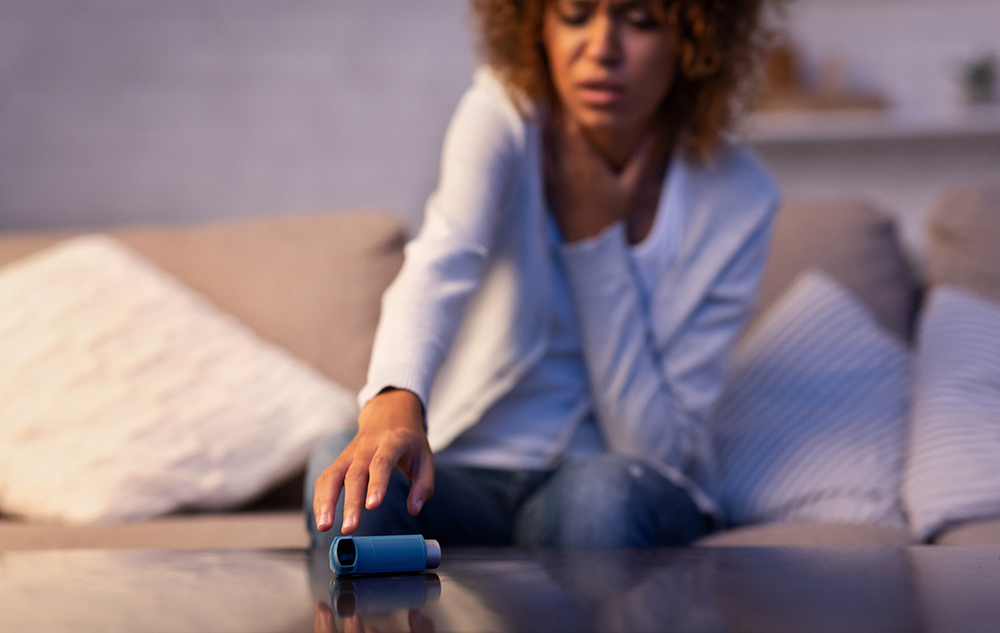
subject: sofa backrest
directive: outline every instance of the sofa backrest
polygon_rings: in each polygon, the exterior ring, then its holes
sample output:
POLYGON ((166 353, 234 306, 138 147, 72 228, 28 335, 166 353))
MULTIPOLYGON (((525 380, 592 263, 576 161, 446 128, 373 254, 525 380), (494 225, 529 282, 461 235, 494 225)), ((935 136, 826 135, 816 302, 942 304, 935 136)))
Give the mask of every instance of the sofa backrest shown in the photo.
MULTIPOLYGON (((406 230, 401 222, 387 213, 363 211, 229 220, 194 226, 172 227, 161 226, 133 227, 108 232, 250 327, 264 339, 281 346, 334 381, 356 391, 364 384, 382 294, 401 266, 406 230)), ((0 233, 0 266, 74 235, 65 232, 0 233)))
POLYGON ((783 204, 776 218, 769 260, 761 286, 760 295, 754 318, 758 318, 776 300, 782 295, 798 274, 810 268, 821 268, 851 291, 868 307, 883 326, 905 340, 911 340, 913 322, 919 299, 919 284, 910 267, 898 236, 893 216, 866 203, 849 200, 816 200, 790 199, 783 204))
POLYGON ((928 276, 929 285, 947 284, 973 291, 988 299, 1000 302, 1000 187, 989 189, 959 189, 951 191, 941 199, 931 215, 929 223, 929 249, 928 276))

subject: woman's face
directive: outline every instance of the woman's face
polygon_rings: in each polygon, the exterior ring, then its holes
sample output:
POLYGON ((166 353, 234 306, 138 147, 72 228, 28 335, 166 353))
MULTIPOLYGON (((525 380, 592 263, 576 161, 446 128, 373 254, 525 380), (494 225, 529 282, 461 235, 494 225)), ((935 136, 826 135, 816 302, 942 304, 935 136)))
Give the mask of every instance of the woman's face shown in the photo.
POLYGON ((648 130, 673 81, 675 62, 675 48, 670 28, 663 21, 663 9, 650 6, 657 0, 548 0, 543 25, 543 41, 555 90, 566 112, 584 128, 594 134, 633 137, 648 130))

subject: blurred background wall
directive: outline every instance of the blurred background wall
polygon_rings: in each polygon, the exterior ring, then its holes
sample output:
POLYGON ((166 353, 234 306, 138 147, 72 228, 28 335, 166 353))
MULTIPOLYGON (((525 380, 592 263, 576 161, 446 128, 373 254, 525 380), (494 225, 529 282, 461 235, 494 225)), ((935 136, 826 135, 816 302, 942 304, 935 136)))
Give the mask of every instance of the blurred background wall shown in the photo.
POLYGON ((824 107, 767 111, 750 122, 748 137, 769 164, 787 196, 863 198, 897 215, 903 240, 919 272, 924 245, 926 216, 945 190, 954 187, 1000 185, 1000 106, 996 75, 1000 52, 1000 0, 792 0, 787 7, 787 30, 798 55, 798 81, 827 96, 824 107), (993 68, 992 88, 971 98, 969 73, 993 68))
MULTIPOLYGON (((231 216, 356 207, 387 207, 417 228, 424 200, 436 181, 440 145, 447 121, 476 64, 464 0, 0 0, 0 229, 95 226, 140 222, 176 222, 231 216)), ((920 249, 923 216, 943 187, 1000 181, 1000 111, 996 103, 967 107, 960 78, 967 63, 1000 49, 1000 3, 996 0, 796 0, 789 5, 788 22, 803 82, 837 81, 848 89, 878 93, 885 103, 880 113, 771 113, 743 131, 771 165, 783 188, 793 196, 865 196, 901 215, 910 244, 920 249)))
POLYGON ((451 112, 469 82, 474 65, 464 0, 0 0, 0 228, 91 226, 125 222, 184 221, 216 217, 348 207, 383 207, 416 221, 436 178, 441 140, 451 112))

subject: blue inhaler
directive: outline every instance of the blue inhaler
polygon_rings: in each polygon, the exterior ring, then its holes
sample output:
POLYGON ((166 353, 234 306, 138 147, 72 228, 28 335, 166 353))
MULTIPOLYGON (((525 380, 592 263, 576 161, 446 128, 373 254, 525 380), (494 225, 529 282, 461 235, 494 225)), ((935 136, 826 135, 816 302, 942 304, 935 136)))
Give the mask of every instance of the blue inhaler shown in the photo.
POLYGON ((420 535, 397 535, 392 536, 357 537, 345 536, 336 537, 331 546, 329 557, 331 569, 338 575, 375 574, 417 572, 436 567, 440 564, 441 552, 440 546, 436 540, 426 540, 420 535))

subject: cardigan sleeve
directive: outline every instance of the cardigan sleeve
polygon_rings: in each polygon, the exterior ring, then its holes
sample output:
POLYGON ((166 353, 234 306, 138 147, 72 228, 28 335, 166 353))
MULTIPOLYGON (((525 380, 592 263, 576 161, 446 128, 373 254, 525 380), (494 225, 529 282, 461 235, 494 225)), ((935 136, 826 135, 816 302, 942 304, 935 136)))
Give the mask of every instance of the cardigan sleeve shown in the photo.
POLYGON ((721 236, 713 246, 701 249, 701 258, 681 274, 694 278, 708 276, 706 283, 679 284, 680 292, 699 295, 686 297, 657 291, 646 306, 632 264, 623 222, 615 223, 593 238, 562 246, 560 253, 572 291, 596 416, 609 451, 635 456, 685 472, 708 465, 710 447, 705 418, 721 390, 730 352, 754 305, 768 250, 771 222, 777 206, 777 193, 771 190, 750 222, 736 223, 733 231, 719 230, 721 236), (669 333, 658 332, 653 323, 676 305, 664 305, 665 297, 672 303, 693 306, 669 333))
POLYGON ((424 223, 419 233, 406 247, 403 267, 384 295, 367 380, 358 397, 360 407, 388 386, 414 391, 426 408, 431 385, 459 326, 466 301, 480 283, 505 197, 509 196, 523 142, 523 127, 520 116, 496 79, 486 71, 479 71, 472 87, 464 94, 449 125, 442 152, 439 186, 426 203, 424 223))

